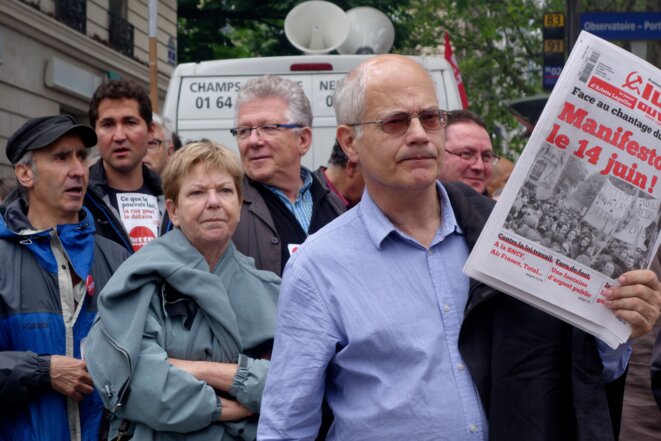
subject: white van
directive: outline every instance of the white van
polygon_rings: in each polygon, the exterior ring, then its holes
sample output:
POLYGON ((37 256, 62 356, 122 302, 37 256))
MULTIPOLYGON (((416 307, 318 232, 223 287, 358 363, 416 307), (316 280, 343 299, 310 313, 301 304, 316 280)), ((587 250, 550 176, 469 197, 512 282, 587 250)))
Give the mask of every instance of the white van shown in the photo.
MULTIPOLYGON (((184 142, 206 138, 219 142, 238 153, 236 141, 229 131, 234 125, 236 95, 246 80, 266 74, 273 74, 299 82, 310 100, 313 114, 313 146, 303 159, 303 165, 312 170, 328 162, 335 137, 336 121, 333 106, 333 97, 336 84, 343 76, 371 55, 316 55, 220 60, 181 64, 177 66, 171 78, 163 110, 163 116, 173 122, 174 129, 184 142)), ((452 69, 443 57, 411 57, 424 66, 431 74, 436 84, 438 98, 442 108, 449 110, 461 108, 461 101, 452 69)))

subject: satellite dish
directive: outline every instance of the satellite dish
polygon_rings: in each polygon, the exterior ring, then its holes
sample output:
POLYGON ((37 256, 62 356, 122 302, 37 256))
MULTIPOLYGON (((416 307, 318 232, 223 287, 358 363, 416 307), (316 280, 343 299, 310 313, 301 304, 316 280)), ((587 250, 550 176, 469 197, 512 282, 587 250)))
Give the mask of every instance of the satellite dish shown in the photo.
POLYGON ((292 45, 309 55, 316 54, 325 54, 337 48, 348 37, 350 26, 348 17, 341 8, 327 1, 311 0, 299 4, 287 14, 284 25, 286 37, 292 45))
POLYGON ((350 30, 349 35, 346 39, 337 49, 340 54, 379 54, 389 52, 394 42, 395 34, 394 26, 388 17, 380 11, 371 7, 358 7, 349 10, 346 14, 348 16, 350 24, 350 30))

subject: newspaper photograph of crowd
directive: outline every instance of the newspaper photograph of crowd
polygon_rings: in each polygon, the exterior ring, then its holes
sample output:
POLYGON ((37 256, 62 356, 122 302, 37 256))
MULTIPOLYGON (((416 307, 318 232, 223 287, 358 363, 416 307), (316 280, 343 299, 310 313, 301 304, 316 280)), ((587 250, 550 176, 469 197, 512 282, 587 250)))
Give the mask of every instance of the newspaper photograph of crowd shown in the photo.
POLYGON ((570 153, 561 151, 546 143, 538 152, 507 216, 503 227, 531 241, 572 259, 609 277, 614 277, 629 270, 645 266, 655 249, 660 223, 660 202, 649 195, 625 181, 590 170, 585 163, 570 153))

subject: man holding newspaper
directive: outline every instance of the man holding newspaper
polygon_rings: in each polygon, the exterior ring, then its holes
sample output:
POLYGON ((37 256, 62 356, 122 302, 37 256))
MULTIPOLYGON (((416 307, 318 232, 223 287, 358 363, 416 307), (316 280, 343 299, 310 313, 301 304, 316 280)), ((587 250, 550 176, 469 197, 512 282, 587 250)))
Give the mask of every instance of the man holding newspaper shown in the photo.
MULTIPOLYGON (((613 351, 585 332, 462 274, 462 268, 492 209, 494 203, 461 183, 441 184, 436 180, 442 165, 446 116, 428 73, 411 59, 391 54, 372 57, 349 74, 337 88, 335 100, 339 141, 350 159, 361 165, 367 189, 357 207, 311 236, 288 262, 282 284, 273 357, 261 410, 258 440, 314 440, 321 420, 321 403, 325 397, 336 417, 327 439, 375 440, 428 439, 513 441, 558 440, 615 440, 605 382, 623 374, 628 357, 627 345, 613 351)), ((625 272, 605 294, 607 307, 631 324, 634 337, 649 331, 659 316, 661 285, 651 270, 625 272)))

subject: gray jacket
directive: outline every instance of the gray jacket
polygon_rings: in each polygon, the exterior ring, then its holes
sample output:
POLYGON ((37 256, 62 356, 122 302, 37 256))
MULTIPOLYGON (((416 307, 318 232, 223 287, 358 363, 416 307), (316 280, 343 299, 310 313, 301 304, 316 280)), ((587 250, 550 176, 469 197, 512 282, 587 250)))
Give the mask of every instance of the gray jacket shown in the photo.
POLYGON ((279 278, 270 273, 256 270, 250 259, 236 251, 232 243, 211 273, 202 256, 188 241, 178 228, 150 243, 127 260, 108 283, 99 300, 99 317, 87 339, 86 350, 88 368, 106 406, 114 414, 109 435, 115 436, 121 421, 125 419, 133 421, 134 440, 254 440, 256 435, 257 417, 215 424, 222 410, 212 387, 170 364, 167 358, 223 362, 239 362, 239 368, 229 393, 242 404, 258 413, 268 362, 243 355, 255 348, 262 347, 273 339, 279 278))

